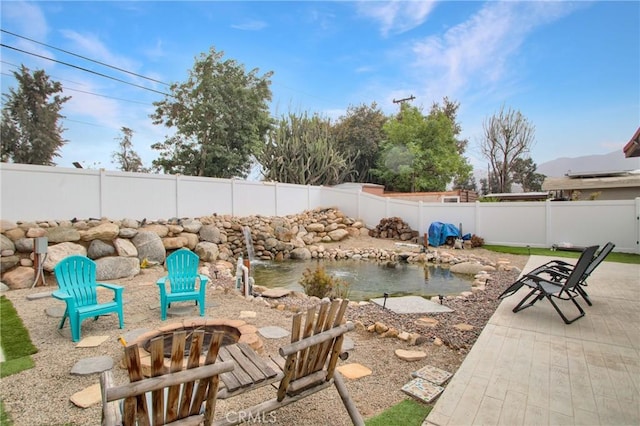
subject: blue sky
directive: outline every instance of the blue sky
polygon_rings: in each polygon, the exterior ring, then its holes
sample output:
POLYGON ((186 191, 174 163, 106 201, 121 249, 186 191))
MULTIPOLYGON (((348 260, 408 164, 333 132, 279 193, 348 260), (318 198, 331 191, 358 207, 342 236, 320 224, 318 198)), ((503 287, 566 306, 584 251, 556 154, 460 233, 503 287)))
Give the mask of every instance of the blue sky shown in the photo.
POLYGON ((317 113, 336 119, 351 105, 377 103, 387 115, 399 110, 393 100, 415 95, 413 104, 427 111, 432 103, 446 96, 460 103, 459 119, 464 137, 470 141, 467 155, 476 168, 487 164, 477 149, 483 136, 483 122, 503 106, 519 110, 536 128, 531 157, 538 164, 557 158, 620 152, 640 124, 640 1, 568 2, 395 1, 331 2, 290 1, 278 2, 142 1, 138 2, 74 1, 25 2, 1 1, 1 29, 48 45, 39 44, 1 32, 2 48, 2 94, 16 85, 12 73, 20 64, 44 70, 55 80, 61 82, 72 99, 63 107, 65 136, 68 141, 55 163, 70 168, 75 160, 90 168, 115 169, 111 161, 122 125, 134 130, 133 145, 147 166, 158 154, 149 147, 171 131, 151 123, 152 102, 162 99, 164 85, 93 63, 52 48, 58 48, 168 83, 185 81, 195 58, 213 46, 249 69, 259 68, 259 75, 272 70, 272 110, 274 117, 292 111, 317 113), (152 90, 142 89, 12 49, 16 48, 117 78, 152 90))

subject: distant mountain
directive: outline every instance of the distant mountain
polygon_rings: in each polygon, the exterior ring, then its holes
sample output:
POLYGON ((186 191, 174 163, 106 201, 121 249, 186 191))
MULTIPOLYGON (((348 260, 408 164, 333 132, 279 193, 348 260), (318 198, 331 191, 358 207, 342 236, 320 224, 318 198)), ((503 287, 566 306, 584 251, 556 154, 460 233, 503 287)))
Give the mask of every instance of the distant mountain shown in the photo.
POLYGON ((640 170, 640 157, 632 158, 625 158, 622 150, 617 150, 608 154, 583 156, 571 158, 565 157, 560 158, 543 163, 537 165, 537 172, 545 175, 548 177, 564 177, 567 173, 586 172, 602 172, 619 171, 640 170))
MULTIPOLYGON (((567 173, 586 172, 604 172, 619 171, 640 170, 640 157, 632 158, 625 158, 621 149, 608 154, 592 155, 571 158, 567 157, 563 157, 543 163, 537 164, 536 172, 543 174, 548 177, 564 177, 567 173)), ((479 190, 481 188, 480 179, 486 179, 488 171, 484 170, 474 169, 474 176, 479 190)), ((512 192, 518 192, 520 186, 516 185, 512 188, 512 192)))

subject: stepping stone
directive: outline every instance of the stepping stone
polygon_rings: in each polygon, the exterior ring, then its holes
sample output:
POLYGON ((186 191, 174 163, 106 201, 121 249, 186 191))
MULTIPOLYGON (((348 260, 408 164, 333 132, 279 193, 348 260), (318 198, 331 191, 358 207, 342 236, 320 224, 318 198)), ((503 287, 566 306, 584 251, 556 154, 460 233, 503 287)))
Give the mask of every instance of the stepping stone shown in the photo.
POLYGON ((100 345, 106 341, 109 337, 110 336, 92 336, 84 338, 77 343, 76 348, 95 347, 99 346, 100 345))
POLYGON ((419 326, 424 326, 432 328, 438 325, 439 321, 433 318, 427 317, 421 317, 415 321, 415 324, 419 326))
POLYGON ((37 300, 39 299, 51 297, 53 291, 47 291, 49 292, 44 292, 32 294, 26 296, 27 300, 37 300))
POLYGON ((100 356, 98 357, 94 357, 82 359, 74 364, 71 370, 71 375, 88 375, 105 371, 109 370, 113 367, 114 363, 112 358, 108 356, 100 356))
POLYGON ((289 335, 289 331, 277 326, 267 326, 259 329, 258 332, 264 337, 270 339, 276 339, 285 337, 289 335))
POLYGON ((412 377, 424 379, 432 383, 437 385, 441 385, 447 381, 453 374, 447 371, 428 365, 424 367, 411 373, 412 377))
POLYGON ((432 383, 424 379, 419 378, 415 378, 403 386, 401 390, 409 395, 414 397, 426 403, 430 403, 443 392, 444 388, 440 386, 432 384, 432 383))
POLYGON ((417 361, 422 359, 426 357, 426 353, 422 351, 413 351, 401 349, 396 349, 395 351, 395 355, 401 359, 407 361, 417 361))
POLYGON ((74 394, 70 398, 71 402, 77 406, 81 408, 87 408, 102 402, 102 398, 100 385, 99 383, 88 387, 74 394))
POLYGON ((167 316, 182 317, 189 316, 193 315, 193 312, 198 308, 194 305, 182 305, 176 306, 175 304, 167 310, 167 316))
POLYGON ((384 298, 371 299, 371 301, 392 311, 399 314, 424 313, 449 312, 453 312, 453 310, 447 307, 423 298, 419 296, 404 296, 400 297, 395 297, 387 298, 385 305, 384 298))
POLYGON ((291 290, 285 288, 279 287, 275 287, 277 288, 271 288, 265 291, 261 294, 262 297, 271 298, 280 298, 289 295, 291 292, 291 290))
POLYGON ((355 348, 355 344, 353 340, 349 337, 345 336, 342 345, 342 351, 344 352, 352 350, 355 348))
POLYGON ((239 318, 242 319, 252 318, 256 318, 257 314, 255 311, 241 311, 240 314, 239 318))
POLYGON ((464 323, 460 323, 453 326, 453 327, 461 331, 470 331, 474 329, 475 328, 471 325, 464 323))
POLYGON ((356 379, 367 376, 372 374, 372 371, 368 368, 360 364, 356 363, 352 363, 348 364, 344 364, 335 368, 345 377, 349 379, 356 379))
POLYGON ((62 318, 64 315, 65 310, 65 306, 50 306, 46 308, 45 307, 45 312, 49 317, 58 318, 62 318))

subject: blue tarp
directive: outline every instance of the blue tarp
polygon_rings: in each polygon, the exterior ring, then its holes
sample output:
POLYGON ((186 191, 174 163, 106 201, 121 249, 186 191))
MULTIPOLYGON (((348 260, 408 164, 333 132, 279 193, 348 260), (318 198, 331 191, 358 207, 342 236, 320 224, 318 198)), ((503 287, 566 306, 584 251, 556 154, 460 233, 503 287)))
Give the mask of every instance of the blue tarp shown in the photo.
POLYGON ((448 237, 460 238, 460 232, 458 228, 454 225, 440 222, 433 222, 430 226, 428 232, 428 241, 429 245, 435 247, 443 245, 448 237))

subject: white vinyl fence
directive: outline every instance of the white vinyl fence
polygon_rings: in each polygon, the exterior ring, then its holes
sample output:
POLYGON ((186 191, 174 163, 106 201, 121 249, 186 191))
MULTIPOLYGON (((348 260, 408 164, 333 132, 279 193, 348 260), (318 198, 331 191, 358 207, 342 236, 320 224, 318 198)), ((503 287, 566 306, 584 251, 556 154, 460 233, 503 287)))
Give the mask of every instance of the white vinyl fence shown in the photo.
POLYGON ((613 241, 620 252, 640 253, 640 199, 609 201, 466 203, 428 203, 389 199, 353 190, 288 184, 169 175, 147 174, 1 163, 0 168, 0 218, 12 221, 31 221, 100 218, 120 219, 127 218, 152 220, 179 217, 200 217, 214 214, 240 217, 257 214, 268 216, 285 216, 320 207, 337 207, 347 215, 362 220, 369 229, 375 227, 383 217, 399 217, 422 235, 427 232, 430 224, 436 221, 461 225, 463 234, 476 234, 484 239, 485 243, 518 246, 545 247, 564 242, 582 246, 613 241))

